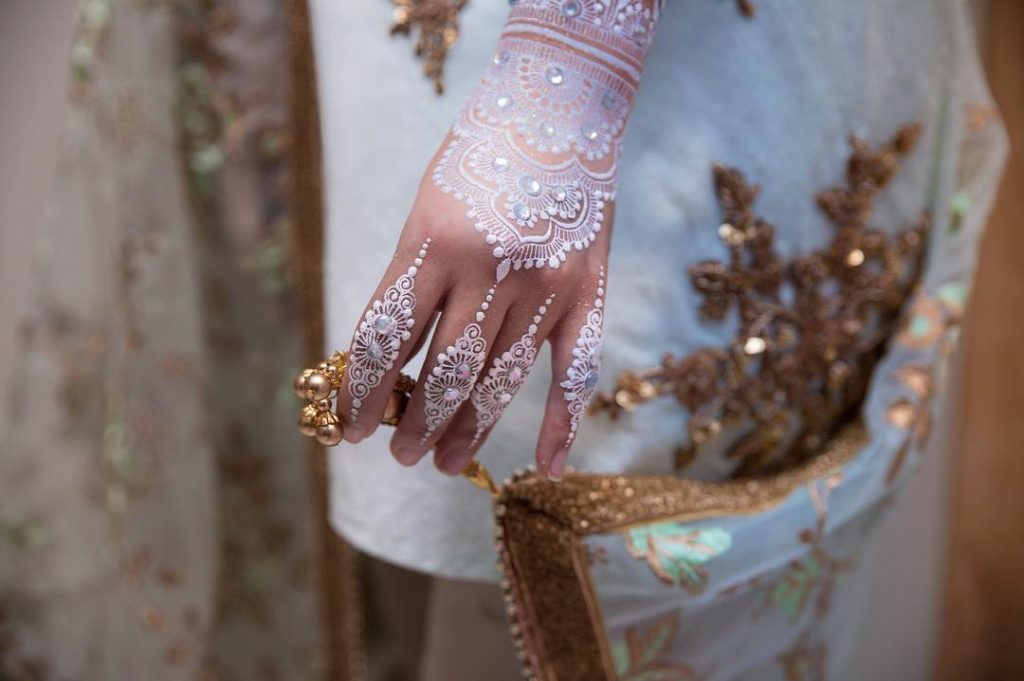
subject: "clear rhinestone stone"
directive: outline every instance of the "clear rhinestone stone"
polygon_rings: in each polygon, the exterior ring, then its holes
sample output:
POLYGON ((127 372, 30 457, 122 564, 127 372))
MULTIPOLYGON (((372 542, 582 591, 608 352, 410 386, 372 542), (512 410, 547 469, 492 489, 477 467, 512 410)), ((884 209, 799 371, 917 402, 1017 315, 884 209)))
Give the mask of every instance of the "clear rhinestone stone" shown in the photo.
POLYGON ((455 369, 455 376, 461 380, 465 380, 471 378, 471 367, 465 363, 460 363, 455 369))
POLYGON ((461 394, 457 388, 453 387, 449 387, 444 390, 443 395, 444 400, 451 402, 456 400, 460 398, 461 394))
POLYGON ((572 18, 577 17, 582 11, 582 6, 579 0, 566 0, 562 5, 562 13, 566 16, 572 18))
POLYGON ((513 215, 519 220, 524 222, 528 220, 532 217, 532 212, 530 208, 524 204, 520 203, 515 203, 512 208, 513 215))
POLYGON ((509 391, 504 391, 499 394, 498 399, 501 404, 505 404, 509 403, 512 399, 512 395, 509 391))
POLYGON ((558 86, 562 85, 564 82, 564 72, 558 67, 551 67, 546 71, 545 76, 547 80, 551 85, 558 86))
POLYGON ((541 134, 545 137, 550 137, 554 136, 556 132, 556 128, 552 123, 545 121, 540 126, 540 130, 541 134))
POLYGON ((503 65, 508 62, 509 58, 509 53, 506 51, 502 51, 494 56, 492 61, 495 66, 499 66, 503 65))
POLYGON ((580 130, 583 137, 587 140, 592 142, 598 140, 599 133, 596 127, 591 123, 586 123, 581 126, 580 130))
POLYGON ((526 194, 534 197, 539 196, 542 192, 542 186, 538 180, 530 176, 524 176, 520 178, 519 183, 520 189, 526 194))
POLYGON ((561 186, 552 187, 551 194, 556 202, 562 202, 567 199, 568 193, 565 187, 561 186))
POLYGON ((394 318, 386 314, 379 314, 373 322, 373 329, 377 332, 383 334, 390 334, 394 329, 396 324, 394 318))
POLYGON ((522 379, 522 370, 518 367, 514 367, 509 373, 509 380, 515 383, 519 383, 522 379))
POLYGON ((595 370, 590 370, 586 375, 584 380, 584 384, 587 389, 591 389, 595 388, 599 380, 599 373, 595 370))
POLYGON ((510 165, 510 162, 508 158, 500 156, 494 158, 492 164, 495 169, 499 171, 504 171, 508 169, 510 165))
POLYGON ((367 355, 374 360, 380 360, 384 354, 383 348, 379 342, 374 340, 367 345, 367 355))
POLYGON ((610 110, 614 108, 618 101, 618 97, 610 90, 605 92, 603 96, 601 101, 602 105, 606 110, 610 110))
POLYGON ((512 105, 513 101, 512 96, 506 93, 500 93, 496 98, 495 102, 499 109, 507 109, 512 105))

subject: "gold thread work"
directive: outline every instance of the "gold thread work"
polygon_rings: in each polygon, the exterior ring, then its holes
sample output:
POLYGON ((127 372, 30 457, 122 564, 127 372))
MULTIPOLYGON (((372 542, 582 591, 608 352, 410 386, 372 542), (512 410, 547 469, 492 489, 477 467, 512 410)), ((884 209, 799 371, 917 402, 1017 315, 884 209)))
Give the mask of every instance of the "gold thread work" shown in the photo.
POLYGON ((735 477, 770 474, 809 459, 818 452, 838 422, 862 401, 872 369, 899 318, 900 308, 917 282, 929 220, 925 214, 910 229, 892 236, 869 226, 874 200, 893 178, 902 158, 913 149, 920 132, 919 125, 907 125, 877 151, 853 136, 844 186, 831 187, 817 195, 817 204, 836 230, 828 246, 785 262, 777 253, 774 226, 753 212, 760 188, 750 185, 739 170, 716 165, 714 183, 724 220, 717 233, 729 251, 729 262, 708 260, 689 268, 690 281, 703 298, 701 315, 710 322, 724 321, 735 310, 740 326, 729 346, 703 348, 683 358, 667 354, 659 367, 619 375, 614 391, 597 396, 591 410, 606 412, 614 419, 644 402, 671 394, 689 413, 685 443, 676 450, 675 468, 683 469, 726 428, 745 429, 726 451, 736 462, 735 477))

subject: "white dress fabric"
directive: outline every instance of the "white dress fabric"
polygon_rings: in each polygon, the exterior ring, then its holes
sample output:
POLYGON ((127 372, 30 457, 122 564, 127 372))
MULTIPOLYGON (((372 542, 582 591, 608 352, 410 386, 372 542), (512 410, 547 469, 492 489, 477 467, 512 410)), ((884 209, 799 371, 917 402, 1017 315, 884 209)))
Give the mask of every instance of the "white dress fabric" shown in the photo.
MULTIPOLYGON (((822 0, 812 3, 784 0, 759 3, 756 19, 743 19, 732 1, 674 0, 665 8, 627 133, 608 276, 602 388, 621 371, 656 365, 665 351, 683 355, 704 346, 727 346, 735 331, 734 322, 709 323, 698 318, 700 299, 686 275, 688 265, 729 255, 717 234, 720 213, 711 182, 711 166, 719 161, 738 168, 762 188, 756 211, 777 226, 776 248, 783 258, 826 246, 834 232, 814 203, 816 192, 842 182, 851 132, 876 145, 888 140, 901 124, 918 121, 925 127, 920 142, 877 203, 872 224, 886 231, 905 231, 925 209, 934 214, 933 234, 945 229, 952 185, 957 174, 954 81, 967 78, 984 92, 970 40, 964 39, 963 8, 951 0, 822 0)), ((447 94, 438 98, 413 57, 411 41, 387 36, 392 6, 383 0, 311 0, 325 160, 327 349, 346 348, 357 322, 388 263, 428 163, 490 57, 509 8, 503 0, 475 0, 463 11, 461 35, 446 64, 447 94)), ((492 510, 489 497, 463 480, 441 476, 427 460, 411 470, 398 465, 388 453, 389 428, 356 447, 344 445, 331 452, 332 524, 358 548, 395 564, 444 577, 496 581, 492 510)), ((597 416, 583 420, 568 463, 587 472, 673 473, 673 451, 685 431, 685 411, 666 398, 616 422, 597 416)), ((480 458, 499 479, 531 462, 551 372, 546 353, 484 446, 480 458)), ((706 480, 725 477, 733 464, 711 452, 691 464, 684 474, 706 480)), ((974 247, 960 257, 967 272, 973 269, 974 247)), ((985 174, 993 182, 999 149, 985 174)), ((481 239, 481 258, 492 257, 481 239)), ((406 370, 416 376, 420 358, 406 370)))

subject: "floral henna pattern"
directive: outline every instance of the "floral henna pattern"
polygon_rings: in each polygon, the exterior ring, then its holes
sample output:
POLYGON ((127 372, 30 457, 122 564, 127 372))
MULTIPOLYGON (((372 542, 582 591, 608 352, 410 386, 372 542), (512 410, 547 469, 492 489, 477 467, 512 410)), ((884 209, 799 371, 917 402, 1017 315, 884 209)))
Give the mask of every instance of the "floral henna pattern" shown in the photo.
POLYGON ((433 184, 469 207, 467 214, 499 260, 497 278, 500 282, 511 268, 558 267, 572 250, 583 250, 595 241, 606 220, 605 204, 614 198, 621 141, 658 14, 639 0, 525 0, 515 5, 488 71, 453 125, 451 142, 432 173, 433 184))
POLYGON ((479 443, 482 436, 495 424, 525 381, 536 359, 537 351, 535 336, 539 325, 554 297, 554 293, 538 309, 526 333, 499 357, 494 360, 487 376, 472 390, 471 401, 476 411, 477 419, 476 431, 470 445, 472 447, 479 443))
POLYGON ((352 422, 356 422, 364 400, 373 388, 377 387, 386 373, 392 369, 399 355, 401 344, 409 340, 415 321, 413 316, 416 300, 413 292, 416 276, 426 257, 432 239, 427 239, 422 245, 412 266, 391 286, 384 293, 380 299, 373 302, 356 331, 349 358, 348 373, 348 391, 352 399, 350 414, 352 422))
POLYGON ((426 429, 420 444, 425 444, 437 428, 449 419, 464 401, 469 397, 486 360, 487 343, 479 323, 485 319, 487 310, 493 300, 494 290, 493 286, 488 292, 476 315, 475 321, 466 326, 461 336, 442 353, 438 354, 436 366, 432 370, 424 385, 426 429))
POLYGON ((567 447, 575 437, 580 418, 594 395, 600 376, 600 362, 603 328, 604 269, 602 268, 595 301, 577 338, 573 354, 573 360, 567 371, 567 378, 559 384, 565 390, 564 395, 570 416, 570 432, 566 442, 567 447))

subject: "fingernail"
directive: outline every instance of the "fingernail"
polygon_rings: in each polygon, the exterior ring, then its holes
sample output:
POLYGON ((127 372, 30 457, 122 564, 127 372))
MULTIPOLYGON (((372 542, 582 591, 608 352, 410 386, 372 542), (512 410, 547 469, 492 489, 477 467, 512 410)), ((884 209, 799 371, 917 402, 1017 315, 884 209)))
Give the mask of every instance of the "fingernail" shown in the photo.
POLYGON ((548 468, 547 477, 553 481, 560 481, 564 471, 568 453, 568 448, 564 448, 556 452, 552 458, 548 468))
POLYGON ((402 464, 406 466, 410 466, 416 463, 426 454, 426 450, 419 447, 408 445, 404 445, 396 448, 394 451, 395 458, 402 464))
POLYGON ((452 449, 444 452, 439 455, 437 463, 437 467, 443 472, 452 476, 460 474, 472 457, 472 452, 459 449, 452 449))

